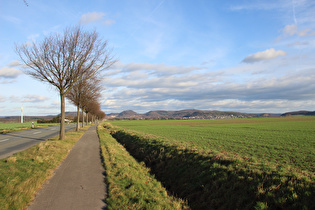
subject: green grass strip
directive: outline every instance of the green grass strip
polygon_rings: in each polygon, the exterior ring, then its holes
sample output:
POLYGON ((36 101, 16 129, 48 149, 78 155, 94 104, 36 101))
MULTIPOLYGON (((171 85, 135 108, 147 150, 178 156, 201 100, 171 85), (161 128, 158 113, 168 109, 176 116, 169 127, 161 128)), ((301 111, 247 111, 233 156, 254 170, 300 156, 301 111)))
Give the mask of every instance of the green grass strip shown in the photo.
POLYGON ((66 133, 66 137, 64 141, 60 141, 57 137, 51 139, 40 143, 28 149, 13 155, 8 158, 2 159, 0 161, 0 209, 25 209, 29 203, 33 200, 38 189, 43 185, 45 181, 52 176, 53 172, 65 158, 74 145, 81 137, 84 133, 83 131, 77 132, 71 131, 66 133))
POLYGON ((98 131, 105 168, 108 187, 108 197, 106 201, 109 209, 183 209, 188 208, 183 201, 168 195, 167 191, 161 185, 149 172, 149 169, 145 167, 143 163, 139 163, 131 156, 129 154, 122 145, 117 142, 102 125, 98 125, 98 131))

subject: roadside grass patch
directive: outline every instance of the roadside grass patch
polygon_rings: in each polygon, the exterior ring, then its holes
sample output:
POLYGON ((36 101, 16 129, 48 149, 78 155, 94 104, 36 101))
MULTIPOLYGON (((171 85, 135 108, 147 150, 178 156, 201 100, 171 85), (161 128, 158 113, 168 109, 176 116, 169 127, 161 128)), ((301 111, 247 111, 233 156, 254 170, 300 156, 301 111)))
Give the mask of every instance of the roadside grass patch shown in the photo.
POLYGON ((167 194, 167 192, 155 178, 149 173, 149 169, 145 167, 144 163, 139 163, 128 153, 124 147, 120 144, 110 135, 108 130, 103 127, 103 124, 98 126, 98 131, 103 159, 103 163, 105 167, 108 191, 108 197, 106 201, 108 209, 180 209, 188 209, 185 203, 181 200, 167 194))
POLYGON ((0 209, 25 209, 29 203, 33 200, 38 189, 43 185, 46 180, 52 176, 53 172, 65 158, 74 145, 81 137, 85 133, 82 131, 77 132, 73 131, 66 132, 66 138, 62 141, 58 140, 58 137, 53 138, 40 143, 28 149, 1 160, 0 161, 0 209))
MULTIPOLYGON (((21 130, 25 130, 32 129, 32 122, 26 122, 24 123, 0 123, 0 134, 2 134, 17 131, 21 130)), ((35 128, 51 126, 55 126, 60 124, 58 123, 37 123, 35 120, 34 123, 35 128)))
MULTIPOLYGON (((297 165, 290 165, 278 164, 267 159, 258 158, 247 153, 240 155, 234 152, 233 147, 229 149, 212 146, 205 147, 200 137, 199 142, 195 140, 191 141, 187 140, 184 136, 191 127, 196 128, 200 122, 196 121, 189 122, 185 121, 175 122, 177 121, 145 121, 141 122, 135 121, 115 122, 127 125, 134 130, 107 126, 111 131, 112 136, 126 148, 128 152, 140 162, 144 162, 146 166, 150 168, 153 175, 171 192, 175 195, 183 199, 188 201, 189 206, 193 209, 281 209, 315 209, 315 204, 314 200, 315 192, 315 177, 312 170, 303 170, 297 165), (164 132, 164 136, 157 136, 150 133, 149 130, 159 130, 158 132, 164 132), (178 124, 178 130, 174 124, 170 129, 160 130, 156 128, 164 128, 171 126, 170 123, 178 124), (186 123, 190 126, 179 127, 181 123, 186 123), (145 133, 136 130, 147 130, 145 133), (192 126, 190 123, 197 123, 192 126), (169 136, 174 136, 171 138, 166 138, 169 136), (153 125, 149 123, 158 123, 153 125), (164 126, 163 123, 168 124, 164 126)), ((235 123, 228 123, 225 127, 225 138, 233 137, 232 133, 228 132, 238 129, 227 129, 235 123)), ((273 124, 271 127, 278 129, 277 124, 273 124)), ((228 138, 222 144, 228 144, 228 138)), ((216 132, 211 133, 211 129, 208 131, 215 136, 216 132)), ((297 129, 304 127, 296 125, 297 129)), ((207 126, 207 122, 201 121, 207 126)), ((265 123, 266 128, 271 129, 265 123)), ((285 126, 282 128, 288 128, 285 132, 290 129, 285 126)), ((252 125, 247 123, 246 127, 252 125)), ((283 157, 289 153, 284 153, 283 157)), ((313 129, 308 131, 312 133, 313 129)), ((311 138, 306 141, 312 141, 311 138)), ((252 144, 258 143, 254 141, 252 144)), ((309 165, 314 164, 309 162, 309 165)))

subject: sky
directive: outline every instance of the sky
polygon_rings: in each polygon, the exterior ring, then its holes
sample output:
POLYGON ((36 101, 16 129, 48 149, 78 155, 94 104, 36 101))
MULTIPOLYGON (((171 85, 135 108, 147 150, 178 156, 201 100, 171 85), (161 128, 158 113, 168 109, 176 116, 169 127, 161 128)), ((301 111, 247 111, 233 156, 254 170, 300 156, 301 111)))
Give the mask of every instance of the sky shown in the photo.
MULTIPOLYGON (((58 33, 62 34, 66 28, 80 24, 84 30, 91 31, 96 30, 102 39, 108 41, 108 46, 117 61, 113 66, 102 73, 104 90, 100 99, 101 108, 106 114, 132 110, 143 113, 153 110, 177 110, 190 109, 232 111, 252 113, 281 113, 302 110, 315 111, 315 0, 144 0, 56 0, 52 1, 32 0, 0 0, 0 116, 20 115, 22 106, 25 116, 60 114, 60 101, 57 89, 46 83, 38 81, 24 73, 25 69, 15 50, 15 46, 32 42, 39 43, 46 37, 58 33)), ((75 107, 67 100, 66 111, 76 111, 75 107)))

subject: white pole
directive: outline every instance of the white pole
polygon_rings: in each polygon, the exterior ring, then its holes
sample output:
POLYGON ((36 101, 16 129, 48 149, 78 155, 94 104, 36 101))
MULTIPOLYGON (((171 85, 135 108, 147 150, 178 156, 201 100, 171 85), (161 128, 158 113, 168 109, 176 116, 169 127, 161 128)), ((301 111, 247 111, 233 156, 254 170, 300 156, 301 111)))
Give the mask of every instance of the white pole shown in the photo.
POLYGON ((21 111, 21 123, 23 123, 23 106, 22 104, 21 111))

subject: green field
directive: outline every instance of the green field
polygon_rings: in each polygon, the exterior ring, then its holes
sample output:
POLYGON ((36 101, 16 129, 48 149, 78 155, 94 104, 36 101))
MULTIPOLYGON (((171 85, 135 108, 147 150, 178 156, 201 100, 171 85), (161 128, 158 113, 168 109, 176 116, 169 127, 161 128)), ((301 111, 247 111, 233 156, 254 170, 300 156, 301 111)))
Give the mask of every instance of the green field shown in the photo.
POLYGON ((143 162, 170 193, 186 201, 192 209, 315 209, 315 176, 314 172, 315 148, 315 117, 292 117, 286 118, 231 119, 227 120, 158 120, 136 121, 113 121, 105 125, 113 137, 128 150, 128 152, 140 162, 143 162))
POLYGON ((290 166, 294 168, 298 171, 302 171, 313 173, 315 172, 315 117, 293 117, 289 118, 269 118, 247 119, 211 120, 173 120, 165 121, 161 120, 143 121, 116 121, 110 122, 114 125, 134 130, 167 138, 167 139, 176 143, 185 145, 187 147, 194 147, 199 150, 210 150, 214 152, 226 153, 233 157, 249 158, 261 162, 266 162, 281 166, 290 166))

